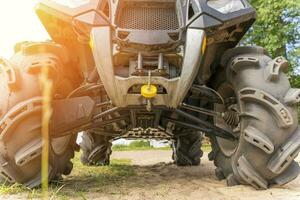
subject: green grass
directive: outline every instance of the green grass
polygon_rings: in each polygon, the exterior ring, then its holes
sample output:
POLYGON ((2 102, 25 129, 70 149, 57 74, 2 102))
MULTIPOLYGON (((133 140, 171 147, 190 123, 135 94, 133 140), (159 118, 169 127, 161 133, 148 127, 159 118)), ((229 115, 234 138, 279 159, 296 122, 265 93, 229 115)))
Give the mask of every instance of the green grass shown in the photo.
MULTIPOLYGON (((74 169, 70 176, 64 177, 64 181, 60 183, 53 183, 49 185, 49 199, 69 199, 73 197, 84 199, 86 194, 92 192, 99 192, 104 191, 108 193, 122 193, 122 187, 117 187, 129 177, 135 176, 135 171, 131 165, 131 161, 127 159, 112 159, 109 166, 98 167, 86 166, 82 165, 79 158, 79 154, 77 154, 73 160, 74 165, 74 169)), ((34 199, 42 197, 42 191, 40 188, 36 189, 30 189, 18 184, 9 185, 4 183, 0 185, 0 196, 7 195, 16 195, 18 198, 19 194, 22 198, 29 199, 34 199)))
POLYGON ((203 152, 208 152, 209 153, 212 149, 210 144, 202 144, 202 147, 201 148, 203 152))
MULTIPOLYGON (((118 145, 113 145, 112 150, 115 151, 132 151, 153 150, 171 150, 171 147, 167 146, 165 147, 155 148, 150 145, 150 142, 141 140, 138 140, 133 142, 128 145, 116 144, 118 145)), ((202 145, 201 149, 205 152, 209 152, 211 151, 211 147, 210 144, 202 144, 202 145)))
POLYGON ((142 150, 140 151, 145 150, 171 150, 171 148, 169 147, 162 147, 158 148, 150 147, 134 147, 126 145, 114 145, 112 148, 113 151, 137 151, 142 150))
POLYGON ((23 192, 32 192, 32 190, 23 186, 19 184, 15 184, 11 185, 7 184, 5 182, 1 184, 0 189, 0 193, 1 195, 10 194, 15 194, 23 192))
MULTIPOLYGON (((92 193, 119 194, 126 194, 127 191, 125 185, 130 182, 133 182, 136 177, 136 173, 133 166, 131 165, 131 161, 127 159, 112 159, 110 165, 101 167, 85 166, 81 164, 78 152, 73 160, 74 168, 70 176, 64 177, 64 182, 49 185, 49 199, 70 199, 74 198, 85 199, 87 194, 92 193)), ((3 199, 7 195, 16 195, 9 198, 37 199, 42 197, 41 189, 30 189, 18 184, 9 185, 3 182, 0 186, 0 195, 3 199)), ((116 151, 137 150, 158 150, 156 149, 170 150, 170 147, 158 148, 154 148, 147 144, 141 145, 143 143, 137 143, 127 146, 123 145, 115 145, 113 149, 116 151)), ((202 150, 208 153, 211 149, 209 144, 202 144, 202 150)))
MULTIPOLYGON (((141 151, 146 150, 144 151, 149 150, 171 150, 171 147, 161 147, 157 148, 151 147, 131 147, 127 145, 114 145, 112 149, 114 150, 112 151, 141 151)), ((209 145, 202 145, 201 149, 205 152, 210 152, 211 150, 211 146, 209 145)))
POLYGON ((149 141, 139 140, 131 142, 129 145, 116 144, 118 145, 113 145, 112 150, 115 151, 129 151, 146 150, 172 150, 170 149, 172 148, 168 147, 155 148, 151 146, 149 141))

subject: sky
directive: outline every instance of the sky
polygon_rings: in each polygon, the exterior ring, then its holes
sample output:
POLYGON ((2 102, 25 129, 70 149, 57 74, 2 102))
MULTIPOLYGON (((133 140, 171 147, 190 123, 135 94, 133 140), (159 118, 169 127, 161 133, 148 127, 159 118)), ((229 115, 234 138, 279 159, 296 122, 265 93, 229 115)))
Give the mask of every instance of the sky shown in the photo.
POLYGON ((35 13, 34 8, 38 1, 39 0, 1 0, 0 3, 0 57, 10 58, 13 55, 13 51, 15 43, 23 41, 43 41, 50 38, 35 13))

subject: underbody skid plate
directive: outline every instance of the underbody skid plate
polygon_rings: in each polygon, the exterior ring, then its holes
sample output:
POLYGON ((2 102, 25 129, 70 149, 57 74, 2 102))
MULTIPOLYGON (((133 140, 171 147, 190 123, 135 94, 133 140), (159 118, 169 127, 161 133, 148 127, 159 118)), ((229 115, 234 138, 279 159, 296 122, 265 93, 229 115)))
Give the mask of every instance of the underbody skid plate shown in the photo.
POLYGON ((141 128, 135 128, 129 131, 117 138, 118 139, 122 138, 127 139, 148 139, 165 140, 169 140, 173 137, 172 136, 163 131, 159 130, 160 129, 150 128, 145 129, 141 128))

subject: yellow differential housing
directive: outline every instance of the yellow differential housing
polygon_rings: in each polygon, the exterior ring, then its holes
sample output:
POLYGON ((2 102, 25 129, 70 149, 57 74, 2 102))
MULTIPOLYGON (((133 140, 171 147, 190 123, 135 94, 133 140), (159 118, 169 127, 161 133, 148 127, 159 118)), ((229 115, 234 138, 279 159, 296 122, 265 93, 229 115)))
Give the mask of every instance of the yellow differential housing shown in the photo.
POLYGON ((157 87, 153 85, 143 85, 141 88, 141 95, 146 98, 151 99, 149 98, 154 98, 157 94, 157 87))

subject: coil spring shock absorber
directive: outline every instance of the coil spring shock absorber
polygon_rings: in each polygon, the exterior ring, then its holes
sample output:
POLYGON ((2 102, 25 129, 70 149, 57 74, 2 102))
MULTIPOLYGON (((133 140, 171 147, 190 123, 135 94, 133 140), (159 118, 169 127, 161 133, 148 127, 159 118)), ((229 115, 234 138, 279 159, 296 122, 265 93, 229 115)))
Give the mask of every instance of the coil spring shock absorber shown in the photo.
POLYGON ((194 106, 183 103, 182 103, 181 107, 185 109, 193 111, 204 114, 215 117, 219 117, 223 118, 224 121, 229 125, 233 127, 237 126, 238 125, 240 121, 239 114, 237 111, 230 110, 225 112, 218 112, 211 110, 194 106))
POLYGON ((227 124, 233 127, 237 126, 238 125, 240 121, 239 114, 237 112, 233 111, 229 111, 221 113, 223 119, 226 123, 227 124))

